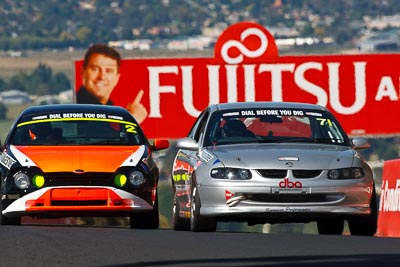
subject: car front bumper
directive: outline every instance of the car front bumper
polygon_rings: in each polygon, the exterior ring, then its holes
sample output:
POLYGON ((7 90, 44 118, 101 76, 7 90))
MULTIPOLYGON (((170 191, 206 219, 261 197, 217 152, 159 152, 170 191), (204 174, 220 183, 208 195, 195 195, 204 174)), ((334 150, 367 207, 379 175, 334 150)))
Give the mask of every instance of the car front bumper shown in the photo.
POLYGON ((218 217, 230 216, 255 217, 288 219, 292 218, 301 217, 315 219, 326 216, 338 216, 367 215, 371 213, 370 202, 373 190, 372 186, 315 187, 304 187, 300 189, 282 190, 276 187, 270 186, 198 186, 201 202, 200 214, 205 216, 218 217))
POLYGON ((139 197, 123 190, 111 187, 85 186, 65 186, 61 187, 48 187, 40 189, 15 200, 7 207, 2 212, 2 214, 9 217, 29 215, 44 215, 42 214, 55 215, 83 215, 87 214, 91 216, 97 215, 118 214, 126 214, 149 211, 153 210, 153 206, 146 201, 139 197))

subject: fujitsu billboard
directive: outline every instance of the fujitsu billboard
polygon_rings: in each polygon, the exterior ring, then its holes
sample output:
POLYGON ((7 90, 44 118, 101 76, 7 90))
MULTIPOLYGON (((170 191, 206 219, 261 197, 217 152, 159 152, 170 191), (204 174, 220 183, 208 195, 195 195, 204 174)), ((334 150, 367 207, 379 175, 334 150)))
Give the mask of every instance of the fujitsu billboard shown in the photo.
MULTIPOLYGON (((228 27, 220 36, 215 46, 213 58, 131 58, 122 60, 120 71, 120 78, 110 97, 113 104, 125 107, 136 99, 139 91, 144 93, 140 100, 147 111, 147 117, 140 124, 149 138, 180 138, 187 134, 196 118, 204 108, 211 104, 229 102, 266 101, 281 101, 311 103, 325 106, 333 112, 349 135, 378 136, 400 134, 400 124, 395 120, 400 112, 399 96, 400 84, 400 54, 317 55, 279 56, 275 40, 264 26, 250 22, 242 22, 228 27)), ((82 84, 81 71, 83 60, 76 60, 75 65, 76 93, 82 84)))

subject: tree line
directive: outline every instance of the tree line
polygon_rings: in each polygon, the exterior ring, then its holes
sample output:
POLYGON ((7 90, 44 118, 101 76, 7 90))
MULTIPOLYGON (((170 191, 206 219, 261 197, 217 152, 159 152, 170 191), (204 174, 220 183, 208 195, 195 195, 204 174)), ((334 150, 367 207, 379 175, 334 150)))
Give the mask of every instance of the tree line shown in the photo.
POLYGON ((60 72, 53 74, 52 68, 43 63, 39 63, 37 67, 30 73, 24 73, 22 72, 12 76, 8 81, 0 77, 0 92, 10 90, 19 90, 27 93, 32 95, 36 95, 57 94, 63 91, 71 89, 71 83, 66 74, 60 72))

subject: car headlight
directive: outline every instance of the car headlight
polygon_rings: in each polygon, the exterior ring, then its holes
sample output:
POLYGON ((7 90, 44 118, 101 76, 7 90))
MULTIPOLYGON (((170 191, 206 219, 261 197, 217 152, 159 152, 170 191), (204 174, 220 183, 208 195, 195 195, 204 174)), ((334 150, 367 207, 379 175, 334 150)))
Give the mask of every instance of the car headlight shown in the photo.
POLYGON ((252 178, 252 175, 250 171, 246 169, 234 168, 215 168, 211 170, 210 174, 212 178, 221 179, 241 180, 248 180, 252 178))
POLYGON ((127 178, 125 174, 119 173, 116 175, 115 175, 114 179, 114 183, 117 187, 121 187, 125 186, 126 182, 127 182, 127 178))
POLYGON ((135 170, 129 174, 129 182, 135 187, 139 187, 143 185, 146 181, 146 179, 144 175, 141 171, 135 170))
POLYGON ((20 189, 27 189, 30 185, 30 178, 26 173, 22 172, 18 172, 14 174, 14 182, 16 186, 20 189))
POLYGON ((37 174, 33 176, 32 181, 33 185, 37 187, 38 188, 39 188, 43 187, 45 183, 45 179, 43 175, 41 174, 37 174))
POLYGON ((328 172, 328 178, 333 180, 348 179, 358 179, 363 178, 365 174, 363 169, 358 167, 353 167, 349 168, 346 168, 330 170, 328 172))

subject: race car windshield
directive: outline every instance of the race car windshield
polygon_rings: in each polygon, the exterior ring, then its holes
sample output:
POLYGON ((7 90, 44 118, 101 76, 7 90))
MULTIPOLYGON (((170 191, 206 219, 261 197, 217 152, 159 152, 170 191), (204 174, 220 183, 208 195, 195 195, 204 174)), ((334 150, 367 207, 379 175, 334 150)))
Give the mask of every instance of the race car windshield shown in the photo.
POLYGON ((143 144, 143 139, 141 133, 136 124, 131 122, 101 119, 81 120, 56 120, 30 121, 18 124, 10 142, 15 145, 114 145, 136 145, 143 144))
POLYGON ((238 110, 220 111, 213 114, 207 127, 204 142, 204 146, 245 143, 276 143, 287 142, 318 143, 340 145, 347 146, 349 143, 346 135, 339 125, 335 118, 327 112, 319 111, 318 112, 305 110, 281 109, 265 110, 267 109, 248 109, 244 110, 238 110))

